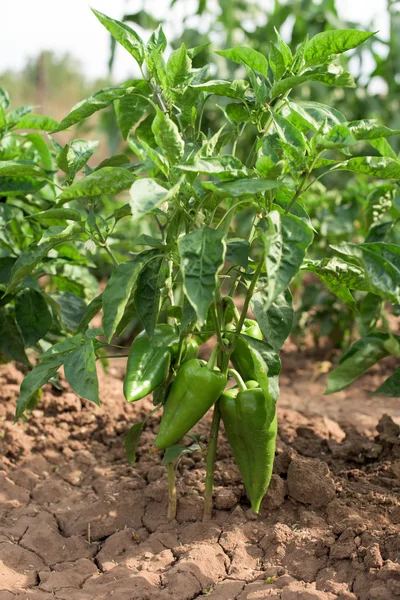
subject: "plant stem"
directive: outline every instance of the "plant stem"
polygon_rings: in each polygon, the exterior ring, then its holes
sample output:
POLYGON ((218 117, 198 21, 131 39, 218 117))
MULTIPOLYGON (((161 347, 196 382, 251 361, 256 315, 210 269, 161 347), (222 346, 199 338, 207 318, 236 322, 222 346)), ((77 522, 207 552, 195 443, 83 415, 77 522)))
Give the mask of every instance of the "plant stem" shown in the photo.
POLYGON ((176 519, 177 503, 177 496, 175 478, 175 474, 174 463, 172 462, 167 464, 168 480, 168 498, 169 496, 167 519, 176 519))
POLYGON ((233 376, 237 383, 240 391, 243 391, 247 389, 246 385, 243 379, 239 373, 234 369, 230 369, 232 368, 228 369, 228 373, 233 376))
POLYGON ((103 358, 109 359, 116 358, 124 358, 129 356, 129 354, 116 354, 114 355, 110 355, 98 356, 97 355, 96 360, 104 359, 103 358))
POLYGON ((234 319, 236 324, 240 321, 240 316, 236 306, 231 296, 224 296, 223 301, 227 306, 228 304, 233 312, 234 319))
POLYGON ((219 349, 219 345, 217 343, 216 345, 213 349, 209 359, 207 363, 207 369, 208 367, 211 371, 214 367, 215 363, 219 349))
POLYGON ((218 313, 215 304, 212 308, 211 312, 213 321, 215 328, 217 338, 220 351, 224 349, 224 344, 218 321, 218 313))
POLYGON ((204 508, 203 521, 207 521, 212 518, 213 496, 214 475, 214 471, 216 455, 218 433, 221 415, 220 414, 219 401, 217 401, 214 406, 214 410, 210 432, 206 464, 206 476, 205 489, 204 508))
POLYGON ((303 176, 299 186, 288 207, 285 211, 285 214, 288 214, 295 203, 302 193, 303 193, 305 185, 320 155, 320 153, 318 153, 313 160, 309 168, 305 173, 303 176))
POLYGON ((117 267, 119 264, 113 253, 107 243, 105 243, 104 241, 103 246, 106 252, 109 256, 111 260, 115 267, 117 267))

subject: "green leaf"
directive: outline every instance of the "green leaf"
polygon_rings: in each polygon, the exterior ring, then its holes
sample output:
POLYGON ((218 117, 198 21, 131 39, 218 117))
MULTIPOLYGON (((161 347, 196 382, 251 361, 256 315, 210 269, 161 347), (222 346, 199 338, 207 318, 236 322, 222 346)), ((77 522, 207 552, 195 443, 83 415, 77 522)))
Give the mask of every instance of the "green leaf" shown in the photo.
POLYGON ((384 299, 394 303, 400 303, 400 246, 383 242, 373 242, 371 243, 357 244, 345 243, 338 245, 332 245, 332 248, 343 254, 355 257, 361 264, 367 275, 368 289, 377 295, 384 299))
POLYGON ((11 273, 16 260, 16 258, 8 256, 0 257, 0 289, 4 290, 8 283, 10 279, 11 273))
POLYGON ((46 351, 39 355, 38 359, 46 359, 52 357, 58 356, 61 361, 60 364, 64 361, 64 356, 68 353, 76 349, 85 342, 85 336, 82 334, 78 334, 71 337, 65 339, 49 347, 46 351))
POLYGON ((272 190, 284 185, 283 181, 256 179, 241 179, 236 181, 223 183, 216 185, 209 182, 203 182, 204 187, 211 190, 218 195, 221 195, 225 197, 244 197, 262 193, 268 190, 272 190))
POLYGON ((185 293, 190 303, 196 311, 201 325, 206 321, 208 309, 213 301, 218 279, 218 274, 224 264, 226 245, 223 239, 224 232, 205 227, 204 228, 193 231, 178 239, 178 247, 181 263, 185 293))
POLYGON ((144 140, 140 140, 140 144, 147 156, 155 165, 161 172, 166 177, 168 177, 169 166, 167 161, 163 154, 160 153, 147 144, 144 140))
POLYGON ((3 107, 0 104, 0 129, 4 129, 6 125, 6 113, 3 107))
POLYGON ((141 435, 143 431, 146 420, 137 423, 130 428, 125 438, 125 447, 127 458, 131 465, 134 465, 136 462, 136 455, 141 435))
MULTIPOLYGON (((165 244, 159 239, 153 237, 146 234, 141 234, 140 236, 136 238, 132 241, 132 245, 133 247, 138 246, 149 246, 155 248, 162 249, 160 250, 165 250, 166 248, 165 244)), ((131 214, 130 211, 129 214, 131 214)))
POLYGON ((15 310, 16 320, 21 331, 26 347, 34 346, 38 340, 42 339, 49 330, 52 324, 52 316, 44 299, 41 293, 33 289, 26 289, 17 296, 15 302, 15 310))
POLYGON ((134 302, 137 313, 146 332, 150 338, 153 336, 154 330, 157 323, 161 306, 162 292, 169 274, 168 266, 163 254, 151 260, 145 264, 138 277, 134 293, 134 302))
POLYGON ((74 222, 66 226, 51 226, 46 229, 43 233, 41 238, 38 243, 38 246, 44 245, 45 247, 52 243, 52 247, 60 243, 68 241, 75 235, 81 233, 83 227, 82 223, 74 222))
POLYGON ((78 198, 92 196, 97 196, 103 194, 114 194, 129 188, 137 177, 128 170, 121 167, 104 167, 104 168, 94 172, 84 178, 77 181, 62 192, 58 199, 59 204, 78 198))
POLYGON ((387 348, 387 343, 390 339, 389 334, 376 334, 364 338, 355 342, 347 352, 341 357, 340 364, 329 374, 328 379, 327 394, 337 392, 347 387, 357 379, 372 366, 390 353, 387 348))
POLYGON ((118 167, 123 166, 126 168, 133 166, 134 163, 130 163, 130 159, 124 154, 119 154, 105 159, 98 164, 94 169, 95 172, 105 167, 118 167))
POLYGON ((366 282, 363 269, 353 264, 336 257, 330 259, 326 258, 319 261, 311 260, 307 260, 302 269, 315 273, 322 282, 327 286, 329 290, 339 298, 353 310, 356 311, 356 304, 350 290, 364 290, 368 289, 368 283, 366 282))
POLYGON ((163 30, 161 24, 157 28, 151 35, 146 45, 146 49, 149 51, 155 50, 160 53, 163 53, 166 49, 167 45, 167 41, 163 30))
POLYGON ((195 90, 217 95, 242 100, 244 99, 246 91, 250 85, 244 80, 234 80, 234 82, 222 80, 213 80, 204 83, 196 84, 192 84, 190 87, 195 90))
POLYGON ((0 161, 0 177, 18 177, 22 176, 35 177, 47 177, 46 173, 39 167, 33 163, 26 161, 19 161, 10 160, 6 161, 0 161))
POLYGON ((286 66, 285 63, 284 58, 280 50, 271 42, 269 57, 269 63, 272 71, 275 77, 276 81, 280 79, 284 74, 286 70, 286 66))
POLYGON ((317 148, 331 149, 336 148, 344 148, 353 144, 357 143, 357 139, 354 136, 351 130, 345 125, 335 125, 328 133, 324 135, 320 134, 316 136, 313 139, 317 148))
POLYGON ((63 363, 66 354, 58 353, 46 357, 27 374, 22 382, 20 389, 20 395, 17 403, 15 421, 17 421, 22 415, 28 406, 31 399, 37 391, 46 383, 55 376, 59 368, 63 363))
POLYGON ((379 153, 382 156, 390 158, 397 160, 397 155, 390 145, 386 138, 382 138, 377 139, 369 140, 370 145, 374 147, 379 153))
POLYGON ((272 99, 284 94, 288 91, 308 81, 316 81, 328 86, 347 87, 355 87, 354 81, 350 74, 346 72, 344 72, 342 68, 335 65, 333 69, 332 65, 330 71, 309 71, 302 75, 287 77, 277 82, 272 86, 270 94, 272 99))
POLYGON ((267 288, 268 290, 268 298, 267 309, 272 303, 287 287, 300 268, 304 259, 307 248, 311 244, 313 237, 312 229, 301 219, 291 214, 282 215, 275 210, 268 214, 267 220, 268 228, 264 235, 264 239, 266 258, 266 270, 268 278, 267 288))
POLYGON ((16 125, 22 117, 23 117, 31 112, 34 108, 34 106, 28 105, 24 106, 22 106, 8 112, 6 116, 7 125, 8 127, 12 127, 16 125))
POLYGON ((10 105, 10 101, 8 92, 5 89, 1 88, 0 89, 0 105, 4 110, 8 109, 10 105))
POLYGON ((27 114, 20 119, 16 124, 16 127, 20 129, 31 129, 45 131, 51 131, 55 129, 58 125, 58 121, 51 117, 38 114, 27 114))
POLYGON ((301 105, 291 101, 288 101, 287 106, 282 108, 281 114, 286 118, 302 132, 307 134, 310 130, 315 132, 319 130, 321 123, 318 123, 309 112, 306 111, 301 105))
MULTIPOLYGON (((57 313, 61 322, 63 329, 70 332, 75 332, 82 319, 86 309, 86 305, 84 299, 73 292, 66 290, 67 291, 58 292, 50 294, 49 295, 57 308, 57 313)), ((52 279, 60 291, 65 287, 61 285, 61 278, 53 277, 52 279)))
POLYGON ((98 146, 98 141, 88 141, 80 139, 72 140, 72 141, 64 146, 62 150, 57 154, 56 161, 57 166, 67 175, 69 180, 73 180, 77 172, 83 167, 84 167, 89 159, 93 154, 98 146))
POLYGON ((256 162, 256 169, 263 178, 272 180, 279 178, 283 174, 285 167, 285 161, 281 160, 275 163, 270 155, 265 156, 263 155, 259 155, 256 162))
POLYGON ((184 42, 179 49, 173 51, 170 55, 166 65, 167 71, 167 76, 170 88, 176 88, 186 84, 191 70, 191 60, 188 56, 184 42))
POLYGON ((116 267, 107 283, 102 295, 103 301, 103 325, 106 339, 109 343, 123 316, 127 304, 134 289, 138 277, 144 265, 149 260, 160 252, 157 250, 147 250, 137 255, 134 260, 123 263, 116 267))
POLYGON ((119 128, 124 139, 126 139, 131 129, 136 126, 146 113, 152 112, 152 108, 148 101, 137 95, 138 90, 142 93, 147 93, 147 90, 142 88, 145 86, 139 86, 139 82, 135 82, 135 87, 133 92, 124 96, 120 100, 115 101, 114 105, 119 128))
POLYGON ((76 329, 76 333, 84 332, 90 324, 93 318, 99 313, 103 306, 103 298, 101 293, 100 295, 94 298, 89 304, 82 315, 78 326, 76 329))
POLYGON ((343 53, 360 45, 374 34, 374 32, 368 32, 350 29, 344 30, 330 30, 316 34, 307 44, 304 55, 304 59, 307 65, 313 65, 322 64, 328 61, 332 56, 343 53))
POLYGON ((164 453, 163 460, 163 464, 167 465, 171 463, 174 463, 184 456, 192 453, 196 451, 201 450, 201 446, 197 443, 193 443, 189 447, 181 445, 176 444, 166 449, 164 453))
POLYGON ((284 62, 286 68, 291 68, 291 67, 293 63, 293 56, 290 48, 282 38, 276 28, 274 26, 274 29, 280 49, 284 62))
POLYGON ((214 175, 220 178, 231 179, 247 176, 247 171, 241 161, 232 155, 222 155, 217 158, 205 158, 197 156, 192 163, 183 164, 178 167, 180 170, 200 173, 205 174, 214 175))
POLYGON ((400 162, 390 158, 365 156, 361 157, 352 158, 335 167, 335 170, 347 170, 385 179, 400 179, 400 162))
POLYGON ((229 59, 238 64, 245 65, 260 73, 266 77, 268 77, 268 62, 264 55, 253 49, 246 46, 237 46, 230 49, 218 51, 215 53, 229 59))
POLYGON ((80 346, 75 350, 67 355, 64 362, 64 373, 67 380, 71 387, 78 395, 91 401, 100 406, 98 381, 96 367, 96 359, 93 340, 86 340, 84 344, 80 346))
POLYGON ((117 42, 118 42, 133 56, 140 66, 142 65, 144 58, 144 44, 139 35, 126 24, 113 19, 107 16, 99 11, 92 9, 93 12, 98 19, 109 32, 117 42))
POLYGON ((58 220, 70 220, 78 222, 82 221, 82 216, 77 210, 69 208, 55 208, 39 212, 29 216, 29 218, 42 222, 58 220))
MULTIPOLYGON (((156 147, 156 143, 154 137, 152 129, 152 123, 154 119, 154 115, 150 114, 139 123, 135 130, 135 135, 142 143, 143 139, 148 145, 152 147, 156 147)), ((135 143, 132 137, 128 136, 127 140, 133 152, 138 156, 140 160, 144 160, 143 153, 138 154, 137 151, 138 147, 131 146, 135 143)))
POLYGON ((393 130, 387 127, 381 125, 377 125, 375 119, 371 119, 369 120, 361 120, 348 122, 347 126, 351 131, 354 137, 358 140, 374 140, 400 134, 400 130, 393 130))
POLYGON ((237 123, 247 122, 250 118, 250 114, 246 108, 243 104, 235 103, 229 103, 225 108, 225 112, 227 116, 232 122, 237 123))
MULTIPOLYGON (((346 119, 344 115, 334 108, 317 102, 312 102, 302 102, 298 105, 295 106, 296 111, 299 105, 313 120, 316 124, 316 130, 325 123, 330 127, 341 124, 346 122, 346 119)), ((291 101, 290 106, 294 105, 291 101)))
POLYGON ((154 50, 146 55, 146 64, 149 72, 152 78, 156 81, 158 85, 164 91, 167 95, 169 91, 169 83, 167 75, 167 69, 165 61, 163 57, 158 50, 154 50))
POLYGON ((292 330, 294 314, 292 297, 289 288, 284 293, 280 294, 272 304, 267 309, 268 303, 268 297, 263 290, 253 295, 250 306, 256 318, 264 337, 270 343, 274 350, 279 351, 292 330))
POLYGON ((152 129, 156 142, 163 152, 171 165, 175 165, 183 157, 184 149, 184 143, 179 132, 177 125, 172 121, 168 115, 157 109, 157 113, 152 124, 152 129))
POLYGON ((21 332, 14 318, 14 315, 10 312, 0 309, 0 352, 6 356, 11 360, 14 360, 30 367, 30 364, 25 352, 24 343, 21 332))
POLYGON ((194 58, 211 44, 211 42, 207 42, 196 46, 192 48, 188 48, 187 51, 189 57, 193 59, 194 58))
POLYGON ((50 250, 60 243, 68 241, 77 237, 82 230, 82 226, 77 223, 73 223, 65 227, 49 227, 38 244, 34 243, 29 246, 27 250, 22 253, 15 262, 11 275, 10 281, 7 289, 7 293, 12 292, 23 280, 26 276, 31 275, 42 259, 47 255, 50 250))
POLYGON ((400 367, 388 378, 384 382, 377 390, 373 392, 373 395, 382 395, 392 397, 396 397, 396 398, 400 397, 400 367))
POLYGON ((38 153, 41 159, 44 169, 49 170, 53 170, 53 162, 49 147, 41 135, 37 133, 32 134, 26 134, 25 137, 28 141, 29 140, 38 153))
POLYGON ((271 110, 271 113, 276 130, 279 136, 283 141, 288 143, 294 146, 304 149, 306 148, 306 140, 303 134, 289 121, 277 113, 276 113, 271 110))
POLYGON ((230 238, 227 242, 226 259, 230 262, 235 265, 239 265, 247 271, 250 249, 250 243, 246 240, 239 238, 230 238))
POLYGON ((372 331, 376 328, 378 321, 381 316, 382 306, 383 300, 378 296, 369 292, 361 301, 359 304, 359 315, 357 319, 357 326, 360 337, 364 337, 370 335, 372 331))
POLYGON ((169 190, 159 185, 153 179, 147 178, 140 178, 142 179, 137 179, 130 189, 130 203, 133 220, 136 222, 148 213, 158 206, 167 201, 176 193, 179 188, 179 184, 169 190))
POLYGON ((13 196, 20 194, 32 194, 38 191, 46 185, 46 181, 31 178, 27 177, 6 177, 0 176, 0 192, 2 195, 13 196))
POLYGON ((131 92, 132 92, 132 88, 106 88, 81 101, 73 107, 69 114, 64 118, 52 132, 55 133, 66 129, 88 117, 98 111, 107 107, 116 100, 120 99, 131 92))

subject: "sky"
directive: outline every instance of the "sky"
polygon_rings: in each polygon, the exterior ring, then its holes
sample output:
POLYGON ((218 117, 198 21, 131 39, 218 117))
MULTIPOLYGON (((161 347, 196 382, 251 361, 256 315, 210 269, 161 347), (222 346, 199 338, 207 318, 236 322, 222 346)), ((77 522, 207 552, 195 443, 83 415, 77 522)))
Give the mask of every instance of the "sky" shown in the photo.
MULTIPOLYGON (((167 17, 172 27, 182 23, 183 12, 194 14, 197 4, 196 0, 179 0, 171 11, 170 0, 86 0, 3 0, 2 5, 0 48, 0 74, 6 70, 20 70, 25 64, 28 57, 36 56, 43 50, 51 50, 61 55, 67 52, 79 60, 86 76, 92 79, 106 76, 109 53, 109 34, 100 24, 90 10, 90 6, 99 10, 114 18, 119 18, 126 12, 137 12, 145 5, 147 10, 159 18, 167 17)), ((367 25, 374 17, 376 29, 380 29, 380 34, 384 39, 388 34, 388 21, 385 9, 387 0, 336 0, 341 17, 367 25)), ((113 75, 117 82, 132 76, 132 57, 122 48, 118 48, 113 75)))

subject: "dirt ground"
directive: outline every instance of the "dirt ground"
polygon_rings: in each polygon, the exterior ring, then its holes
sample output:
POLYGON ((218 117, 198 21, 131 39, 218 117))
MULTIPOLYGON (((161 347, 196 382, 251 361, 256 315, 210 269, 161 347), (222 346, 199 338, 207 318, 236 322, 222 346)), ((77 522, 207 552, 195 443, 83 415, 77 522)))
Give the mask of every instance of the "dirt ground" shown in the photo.
MULTIPOLYGON (((101 410, 72 393, 63 379, 63 393, 47 385, 41 403, 25 424, 11 425, 22 374, 14 365, 2 365, 0 374, 0 600, 91 600, 95 599, 136 600, 189 600, 203 596, 211 600, 335 600, 395 600, 400 598, 400 406, 398 400, 370 396, 390 365, 376 368, 349 389, 332 396, 323 396, 326 364, 310 350, 301 352, 288 344, 283 355, 279 417, 279 442, 273 480, 258 517, 252 513, 224 434, 220 439, 217 455, 214 520, 202 524, 202 495, 204 490, 205 460, 201 452, 182 459, 177 470, 178 502, 177 520, 169 521, 166 516, 167 479, 160 454, 151 451, 159 416, 149 419, 140 444, 137 466, 131 467, 125 458, 123 439, 130 426, 153 407, 148 399, 128 406, 122 395, 123 361, 114 361, 107 376, 100 372, 102 406, 101 410)), ((209 415, 197 429, 205 437, 209 424, 209 415)))

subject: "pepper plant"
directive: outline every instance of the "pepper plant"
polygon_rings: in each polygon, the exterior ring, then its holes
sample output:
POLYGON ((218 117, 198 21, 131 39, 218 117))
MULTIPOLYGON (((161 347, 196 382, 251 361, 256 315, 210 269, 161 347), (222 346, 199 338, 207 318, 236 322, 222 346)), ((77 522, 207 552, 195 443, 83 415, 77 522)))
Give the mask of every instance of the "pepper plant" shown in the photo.
MULTIPOLYGON (((346 171, 373 178, 395 180, 400 177, 400 162, 385 139, 396 132, 371 120, 349 121, 336 109, 314 101, 291 102, 291 90, 310 80, 326 86, 354 87, 353 78, 336 63, 337 56, 367 40, 372 33, 354 30, 327 31, 305 40, 293 53, 277 32, 267 57, 250 47, 238 46, 217 53, 241 67, 242 79, 213 79, 208 66, 192 68, 192 61, 205 47, 186 48, 184 44, 166 57, 167 40, 160 26, 145 43, 133 29, 94 10, 96 17, 137 62, 143 77, 101 91, 82 101, 53 129, 52 137, 113 103, 121 132, 135 159, 118 154, 76 177, 87 161, 87 155, 71 169, 75 149, 52 142, 57 164, 66 175, 53 183, 54 197, 46 214, 58 220, 57 237, 46 228, 39 243, 31 244, 14 262, 7 282, 6 295, 18 290, 28 275, 37 279, 39 265, 59 243, 81 244, 106 253, 114 270, 103 292, 88 304, 74 333, 47 349, 23 381, 17 407, 17 419, 28 407, 33 394, 64 365, 74 391, 98 403, 96 360, 135 317, 140 319, 143 329, 130 346, 124 390, 128 403, 153 393, 154 411, 163 409, 155 447, 165 451, 170 487, 170 517, 175 513, 174 462, 181 453, 200 448, 197 438, 188 433, 212 406, 213 414, 208 445, 204 518, 212 515, 213 472, 221 417, 253 509, 257 512, 271 478, 277 430, 276 407, 279 395, 280 350, 292 327, 294 313, 290 285, 301 269, 312 272, 355 313, 360 309, 352 291, 376 302, 400 302, 400 247, 390 241, 392 221, 371 242, 357 243, 350 239, 337 245, 318 260, 307 255, 313 243, 314 229, 307 211, 307 191, 323 177, 338 177, 346 171), (152 228, 135 239, 124 255, 113 236, 116 226, 124 218, 152 228), (128 203, 115 203, 115 209, 105 215, 101 201, 104 194, 113 195, 129 190, 128 203), (203 115, 221 114, 225 123, 216 130, 204 127, 203 115), (102 309, 102 329, 90 329, 92 318, 102 309), (207 362, 196 358, 201 344, 207 354, 207 362), (186 434, 193 442, 189 448, 178 444, 186 434)), ((370 364, 389 354, 399 355, 399 337, 373 329, 342 358, 340 384, 348 385, 370 364), (367 355, 371 344, 377 352, 367 355)), ((131 462, 145 422, 134 424, 125 441, 131 462)), ((29 170, 35 181, 48 180, 51 169, 29 170)), ((17 176, 23 161, 7 166, 7 176, 17 176)))
MULTIPOLYGON (((87 304, 98 292, 98 283, 87 267, 93 263, 84 251, 84 241, 76 242, 74 246, 67 243, 71 228, 65 228, 65 218, 59 219, 61 213, 53 210, 58 190, 55 178, 57 167, 55 155, 43 137, 59 124, 55 119, 33 112, 34 106, 11 108, 8 93, 0 89, 0 288, 2 295, 0 302, 0 361, 15 360, 29 367, 30 363, 28 354, 31 349, 44 350, 66 336, 74 333, 87 304), (18 259, 22 268, 13 284, 9 285, 11 273, 18 259), (47 280, 45 285, 38 283, 47 280)), ((85 151, 93 153, 96 145, 84 140, 77 140, 75 146, 81 154, 85 151)))

